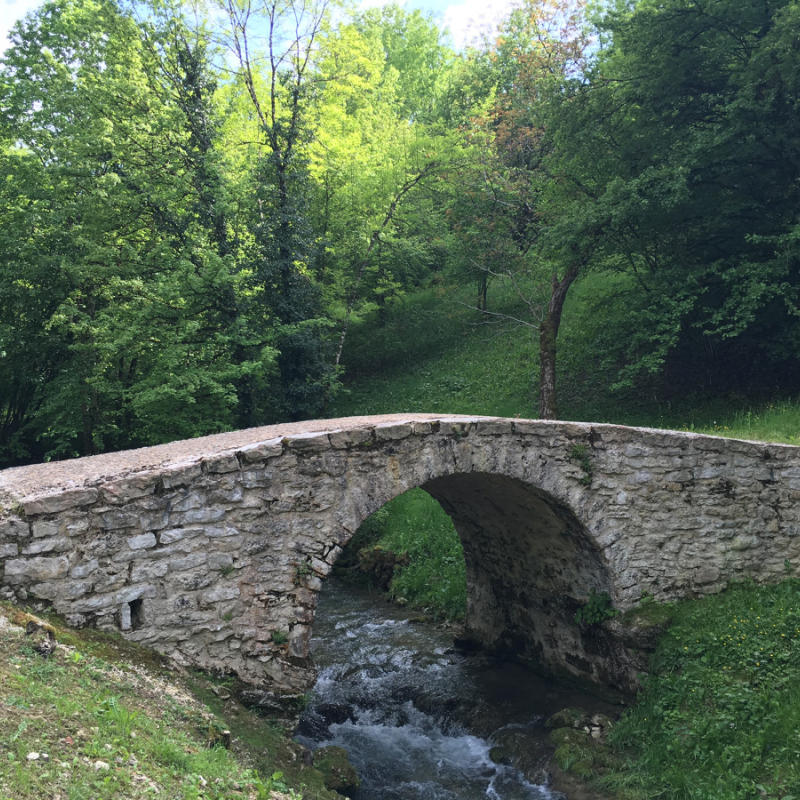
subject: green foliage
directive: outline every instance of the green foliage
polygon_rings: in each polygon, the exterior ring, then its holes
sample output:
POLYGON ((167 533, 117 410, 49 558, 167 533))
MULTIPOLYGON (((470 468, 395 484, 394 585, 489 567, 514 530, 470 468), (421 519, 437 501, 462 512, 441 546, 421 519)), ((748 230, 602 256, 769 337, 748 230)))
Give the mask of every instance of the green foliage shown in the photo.
POLYGON ((625 756, 617 770, 602 780, 604 785, 622 797, 709 798, 716 800, 745 800, 766 797, 785 798, 797 793, 800 782, 800 745, 795 734, 800 713, 800 580, 790 579, 774 587, 757 587, 749 583, 733 586, 720 595, 679 604, 672 614, 674 623, 661 640, 645 692, 637 706, 626 713, 612 731, 612 741, 625 756))
POLYGON ((585 605, 576 612, 575 617, 575 621, 588 626, 597 624, 607 619, 613 618, 617 613, 613 606, 613 601, 607 592, 599 593, 592 587, 585 605))
POLYGON ((580 483, 587 487, 591 485, 593 478, 593 466, 589 456, 589 446, 580 442, 571 446, 568 455, 569 459, 576 462, 584 474, 580 479, 580 483))
POLYGON ((396 568, 389 589, 390 596, 396 599, 400 598, 432 615, 455 619, 463 618, 466 610, 466 578, 463 552, 459 538, 450 519, 435 500, 422 490, 414 489, 392 500, 363 523, 349 547, 362 548, 373 542, 385 550, 408 556, 409 566, 396 568))
POLYGON ((286 632, 278 630, 274 630, 271 635, 272 642, 278 645, 282 645, 288 643, 288 635, 286 632))

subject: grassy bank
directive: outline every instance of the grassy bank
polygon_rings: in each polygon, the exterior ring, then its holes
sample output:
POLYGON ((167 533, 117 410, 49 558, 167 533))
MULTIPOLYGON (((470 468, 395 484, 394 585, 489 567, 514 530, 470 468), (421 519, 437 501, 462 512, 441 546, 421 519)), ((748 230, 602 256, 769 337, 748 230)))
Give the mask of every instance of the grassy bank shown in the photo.
POLYGON ((757 587, 750 583, 733 586, 717 596, 677 604, 672 611, 674 624, 662 638, 652 665, 652 672, 638 706, 626 713, 615 727, 611 740, 617 754, 613 768, 599 780, 601 785, 617 797, 644 800, 651 798, 703 798, 709 800, 746 800, 760 798, 791 800, 800 794, 800 580, 792 578, 775 587, 757 587))
POLYGON ((452 521, 435 500, 422 490, 416 488, 396 498, 374 513, 361 527, 349 545, 341 563, 350 566, 349 573, 357 570, 368 583, 375 577, 369 574, 386 563, 381 554, 391 554, 394 569, 391 580, 385 588, 392 599, 404 605, 409 604, 431 617, 461 620, 466 613, 466 580, 463 551, 452 521))
POLYGON ((30 618, 7 604, 0 604, 0 800, 87 800, 164 797, 197 800, 244 798, 251 800, 329 800, 338 796, 325 790, 318 772, 303 766, 295 746, 280 727, 245 710, 231 696, 230 691, 213 685, 207 677, 197 674, 176 675, 163 667, 160 658, 117 637, 91 631, 69 631, 53 620, 48 621, 58 643, 50 654, 42 655, 52 649, 46 631, 27 636, 24 627, 30 618), (225 747, 226 731, 230 731, 230 748, 225 747))

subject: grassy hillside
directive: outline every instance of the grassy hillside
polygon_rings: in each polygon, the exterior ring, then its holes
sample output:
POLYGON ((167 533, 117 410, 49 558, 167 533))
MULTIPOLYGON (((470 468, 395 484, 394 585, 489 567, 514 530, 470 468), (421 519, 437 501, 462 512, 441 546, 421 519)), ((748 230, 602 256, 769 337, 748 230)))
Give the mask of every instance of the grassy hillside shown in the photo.
POLYGON ((322 788, 322 775, 301 763, 298 746, 288 740, 280 726, 244 710, 225 686, 212 683, 207 676, 194 673, 179 675, 167 670, 159 657, 116 636, 90 631, 69 631, 50 618, 43 630, 28 636, 25 628, 33 618, 5 603, 0 604, 0 800, 83 800, 151 798, 157 796, 187 800, 224 800, 241 797, 250 800, 330 800, 339 796, 322 788), (48 629, 54 633, 57 644, 52 646, 48 629))

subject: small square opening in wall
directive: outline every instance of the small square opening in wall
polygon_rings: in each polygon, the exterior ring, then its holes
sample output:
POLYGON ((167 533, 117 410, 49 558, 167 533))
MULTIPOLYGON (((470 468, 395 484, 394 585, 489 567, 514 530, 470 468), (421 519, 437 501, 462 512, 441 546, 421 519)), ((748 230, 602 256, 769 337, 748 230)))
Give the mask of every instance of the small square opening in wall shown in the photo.
POLYGON ((144 625, 144 618, 143 599, 139 598, 131 601, 128 605, 130 610, 130 625, 132 630, 138 630, 144 625))
POLYGON ((136 630, 142 627, 144 623, 143 599, 136 599, 130 602, 122 604, 119 613, 119 626, 122 631, 127 631, 136 630))

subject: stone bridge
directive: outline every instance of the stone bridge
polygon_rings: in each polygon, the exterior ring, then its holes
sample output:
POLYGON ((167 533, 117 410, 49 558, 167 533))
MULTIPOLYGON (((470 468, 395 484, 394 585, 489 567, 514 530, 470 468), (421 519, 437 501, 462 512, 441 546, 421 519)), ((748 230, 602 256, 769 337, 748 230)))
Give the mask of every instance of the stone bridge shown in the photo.
POLYGON ((261 698, 307 690, 315 678, 308 647, 319 589, 348 540, 368 516, 405 490, 420 486, 440 502, 454 522, 463 544, 468 580, 467 638, 493 651, 506 652, 587 681, 630 692, 642 663, 636 640, 621 625, 579 625, 574 616, 593 593, 608 593, 619 610, 632 609, 645 593, 663 601, 719 591, 731 580, 776 581, 800 566, 800 448, 620 426, 457 416, 410 415, 340 419, 253 429, 89 458, 0 471, 0 597, 50 605, 72 625, 112 628, 183 663, 238 675, 261 698))

